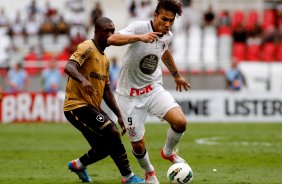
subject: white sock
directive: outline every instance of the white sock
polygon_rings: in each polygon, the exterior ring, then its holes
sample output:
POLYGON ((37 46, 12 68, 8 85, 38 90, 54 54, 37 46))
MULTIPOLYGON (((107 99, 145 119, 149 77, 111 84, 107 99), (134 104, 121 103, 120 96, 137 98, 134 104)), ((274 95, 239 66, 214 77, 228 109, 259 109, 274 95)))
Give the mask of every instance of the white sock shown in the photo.
POLYGON ((176 132, 170 127, 167 132, 167 136, 166 143, 163 149, 165 155, 168 156, 172 155, 174 150, 176 146, 180 141, 184 133, 178 133, 176 132))
POLYGON ((122 177, 126 179, 126 180, 130 178, 130 177, 134 175, 134 173, 132 171, 129 175, 123 176, 122 177))
POLYGON ((78 169, 82 169, 86 167, 85 166, 84 167, 79 159, 75 159, 77 160, 74 160, 76 168, 78 169))
MULTIPOLYGON (((154 168, 152 164, 150 163, 148 151, 146 149, 146 152, 143 158, 137 158, 137 160, 139 164, 141 167, 142 168, 146 171, 144 172, 150 172, 154 171, 154 168)), ((135 153, 133 153, 136 155, 139 155, 135 153)))

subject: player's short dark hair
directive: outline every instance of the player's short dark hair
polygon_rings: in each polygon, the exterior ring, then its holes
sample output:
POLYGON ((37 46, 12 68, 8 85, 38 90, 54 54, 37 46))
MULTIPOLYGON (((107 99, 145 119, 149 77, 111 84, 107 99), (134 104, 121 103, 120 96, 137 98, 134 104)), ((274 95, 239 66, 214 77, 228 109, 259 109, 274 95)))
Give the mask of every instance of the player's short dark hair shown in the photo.
POLYGON ((101 17, 97 19, 95 23, 95 30, 99 30, 101 28, 106 24, 108 23, 112 23, 112 20, 106 17, 101 17))
POLYGON ((164 9, 165 10, 170 11, 181 16, 182 12, 182 6, 183 6, 181 2, 178 0, 157 0, 159 1, 155 10, 155 11, 158 15, 160 9, 164 9))

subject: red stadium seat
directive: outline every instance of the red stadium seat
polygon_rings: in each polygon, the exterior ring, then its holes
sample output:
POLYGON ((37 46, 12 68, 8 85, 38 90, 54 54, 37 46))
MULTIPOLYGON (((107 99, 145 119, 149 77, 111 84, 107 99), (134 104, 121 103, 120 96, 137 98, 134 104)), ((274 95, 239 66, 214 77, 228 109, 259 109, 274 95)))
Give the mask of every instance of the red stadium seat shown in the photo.
POLYGON ((239 10, 237 11, 235 11, 233 15, 232 24, 232 26, 233 28, 240 24, 244 23, 244 12, 239 10))
POLYGON ((247 56, 246 56, 248 61, 259 61, 260 59, 260 55, 259 57, 260 53, 260 47, 261 46, 257 45, 253 44, 255 45, 249 45, 247 48, 247 56))
POLYGON ((281 43, 278 45, 276 58, 278 62, 282 62, 282 43, 281 43))
POLYGON ((266 29, 270 26, 274 26, 275 22, 275 14, 274 10, 268 9, 267 8, 264 12, 263 28, 266 29))
POLYGON ((254 10, 252 12, 251 10, 248 14, 247 22, 246 24, 246 28, 249 30, 253 28, 256 23, 257 25, 258 21, 258 12, 254 10))
POLYGON ((265 61, 273 61, 275 60, 276 46, 274 43, 267 43, 263 45, 262 48, 262 60, 265 61))
POLYGON ((26 70, 27 71, 29 75, 35 75, 39 73, 39 71, 37 67, 38 61, 38 57, 36 53, 35 52, 31 52, 29 53, 25 56, 24 57, 24 63, 26 70))
POLYGON ((232 56, 236 58, 240 61, 242 60, 246 60, 246 45, 243 43, 234 43, 233 46, 233 52, 232 56))

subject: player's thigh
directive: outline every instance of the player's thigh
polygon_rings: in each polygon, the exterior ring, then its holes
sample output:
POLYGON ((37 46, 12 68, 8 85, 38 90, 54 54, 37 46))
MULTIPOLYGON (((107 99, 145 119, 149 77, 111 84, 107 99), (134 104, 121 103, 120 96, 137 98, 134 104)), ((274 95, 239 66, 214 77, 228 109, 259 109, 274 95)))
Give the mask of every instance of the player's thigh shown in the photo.
POLYGON ((142 140, 145 132, 145 129, 144 124, 146 119, 147 113, 147 108, 144 104, 140 98, 134 98, 125 96, 118 94, 116 94, 116 100, 120 109, 121 113, 125 126, 127 130, 127 133, 131 142, 134 142, 142 140))
POLYGON ((104 132, 102 130, 108 126, 112 126, 113 123, 111 122, 109 118, 105 113, 97 111, 93 106, 86 106, 74 110, 65 112, 66 117, 70 123, 74 126, 79 130, 80 130, 91 146, 94 147, 99 146, 100 142, 100 140, 103 140, 104 132))
POLYGON ((164 120, 164 118, 167 113, 170 110, 176 107, 180 107, 172 96, 169 92, 165 90, 161 87, 161 88, 156 91, 155 91, 153 95, 151 95, 149 105, 149 112, 153 115, 157 117, 161 120, 164 120))

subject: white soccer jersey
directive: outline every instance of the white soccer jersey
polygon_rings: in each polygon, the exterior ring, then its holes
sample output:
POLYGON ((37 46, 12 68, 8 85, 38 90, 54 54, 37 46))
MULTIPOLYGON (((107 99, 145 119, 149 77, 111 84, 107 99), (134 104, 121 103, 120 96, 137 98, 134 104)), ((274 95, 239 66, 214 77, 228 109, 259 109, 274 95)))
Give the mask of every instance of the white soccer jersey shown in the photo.
MULTIPOLYGON (((170 32, 158 38, 155 42, 151 43, 147 43, 139 41, 130 44, 125 53, 123 57, 123 61, 121 69, 119 75, 119 79, 117 85, 117 92, 123 95, 133 96, 137 96, 143 94, 148 93, 153 90, 154 86, 162 83, 162 73, 161 68, 159 63, 163 54, 168 48, 170 42, 172 38, 172 33, 170 32)), ((132 23, 125 28, 118 32, 121 34, 131 35, 140 34, 145 34, 151 32, 153 32, 152 23, 151 21, 138 21, 132 23)))

